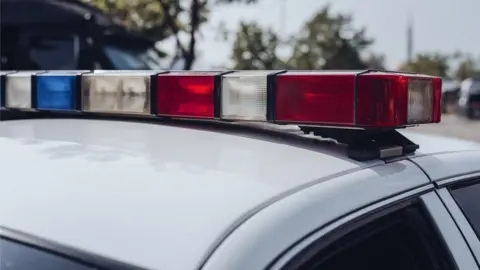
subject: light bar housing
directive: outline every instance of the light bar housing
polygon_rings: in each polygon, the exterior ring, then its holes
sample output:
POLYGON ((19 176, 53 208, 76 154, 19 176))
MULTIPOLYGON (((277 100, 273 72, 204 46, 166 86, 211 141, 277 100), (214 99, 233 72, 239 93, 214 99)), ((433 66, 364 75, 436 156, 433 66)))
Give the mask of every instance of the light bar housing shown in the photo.
POLYGON ((256 71, 157 71, 96 70, 92 71, 56 71, 0 72, 1 84, 0 93, 1 109, 64 111, 118 115, 143 115, 153 117, 182 118, 233 121, 250 121, 325 127, 373 129, 395 128, 428 123, 436 123, 440 121, 441 78, 416 74, 369 70, 363 71, 290 71, 286 70, 256 71))

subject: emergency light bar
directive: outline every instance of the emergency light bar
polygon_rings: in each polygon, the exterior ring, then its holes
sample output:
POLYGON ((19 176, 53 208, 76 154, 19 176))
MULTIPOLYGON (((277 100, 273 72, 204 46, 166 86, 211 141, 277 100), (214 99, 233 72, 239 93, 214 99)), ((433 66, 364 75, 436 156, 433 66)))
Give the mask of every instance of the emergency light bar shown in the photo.
POLYGON ((251 121, 298 125, 308 130, 315 127, 334 127, 338 129, 359 129, 372 131, 398 128, 419 124, 441 122, 441 98, 442 78, 416 74, 369 70, 359 72, 353 71, 289 71, 285 70, 269 71, 134 71, 96 70, 94 71, 41 71, 17 72, 13 71, 0 73, 0 99, 2 111, 59 112, 68 112, 122 116, 141 115, 157 118, 178 118, 225 121, 251 121))

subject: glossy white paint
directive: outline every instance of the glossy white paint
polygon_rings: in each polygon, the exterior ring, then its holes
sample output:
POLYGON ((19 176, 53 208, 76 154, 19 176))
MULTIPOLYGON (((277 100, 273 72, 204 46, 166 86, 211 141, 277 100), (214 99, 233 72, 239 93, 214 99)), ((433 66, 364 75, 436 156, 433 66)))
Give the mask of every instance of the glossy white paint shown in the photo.
POLYGON ((58 242, 138 265, 162 270, 193 269, 214 244, 234 225, 263 204, 293 189, 299 188, 323 177, 384 163, 380 161, 361 163, 347 159, 343 147, 328 145, 302 145, 265 135, 243 133, 227 134, 214 129, 210 131, 161 125, 95 120, 22 120, 0 122, 0 224, 58 242))
POLYGON ((395 194, 423 185, 429 184, 428 178, 413 164, 407 161, 400 161, 379 166, 342 176, 330 181, 323 181, 312 187, 298 192, 266 208, 243 224, 231 235, 221 245, 208 261, 203 270, 225 270, 264 269, 273 259, 298 241, 312 232, 319 229, 325 224, 374 202, 395 194))
MULTIPOLYGON (((476 172, 480 172, 480 150, 467 151, 450 153, 446 153, 427 156, 414 158, 411 159, 423 169, 430 179, 434 181, 449 180, 449 178, 476 172)), ((454 180, 461 180, 461 176, 460 178, 454 180)))
MULTIPOLYGON (((9 227, 112 258, 155 269, 194 269, 226 234, 262 208, 267 207, 245 223, 220 246, 206 269, 254 269, 265 264, 271 257, 302 236, 334 218, 373 201, 427 183, 421 171, 407 161, 383 165, 384 161, 357 162, 347 159, 344 146, 285 139, 256 132, 228 131, 212 127, 197 129, 175 126, 96 120, 23 120, 0 122, 0 224, 9 227), (340 177, 332 181, 324 180, 334 176, 340 177), (292 195, 274 203, 288 194, 292 195)), ((421 145, 421 155, 437 152, 452 151, 469 147, 464 141, 451 143, 444 139, 432 139, 428 136, 407 135, 421 145)), ((268 126, 286 132, 299 132, 290 126, 268 126)))
POLYGON ((407 128, 408 129, 400 131, 400 132, 412 141, 420 146, 415 155, 418 156, 425 155, 429 155, 437 153, 454 152, 476 150, 480 150, 480 143, 455 138, 451 138, 442 136, 419 133, 411 131, 407 128))

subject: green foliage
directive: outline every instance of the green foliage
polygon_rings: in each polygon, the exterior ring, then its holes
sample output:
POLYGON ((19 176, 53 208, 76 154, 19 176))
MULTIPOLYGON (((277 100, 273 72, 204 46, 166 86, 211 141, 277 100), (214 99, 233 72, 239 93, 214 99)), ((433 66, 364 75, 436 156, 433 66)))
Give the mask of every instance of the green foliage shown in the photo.
POLYGON ((305 25, 297 38, 293 49, 293 53, 289 60, 289 64, 293 67, 300 69, 358 69, 365 68, 366 64, 360 59, 360 53, 371 45, 373 41, 366 37, 364 29, 356 30, 352 25, 352 16, 339 14, 335 15, 331 13, 329 6, 327 6, 316 14, 305 25))
POLYGON ((216 0, 216 3, 219 4, 230 4, 234 3, 251 4, 257 3, 261 0, 216 0))
POLYGON ((418 54, 410 63, 406 63, 400 66, 398 70, 403 71, 421 73, 434 76, 447 77, 449 73, 450 66, 449 61, 451 60, 451 56, 445 55, 438 53, 424 53, 422 54, 418 54))
POLYGON ((265 32, 261 27, 254 23, 249 24, 247 23, 241 23, 233 45, 232 59, 234 62, 234 69, 248 69, 252 70, 259 69, 278 69, 284 67, 285 65, 277 56, 277 51, 280 42, 278 37, 272 29, 267 29, 265 32))
POLYGON ((385 56, 383 55, 372 53, 370 53, 366 58, 365 60, 364 60, 368 68, 380 70, 384 70, 385 68, 385 64, 384 66, 385 60, 385 56))
MULTIPOLYGON (((208 19, 210 8, 208 0, 82 0, 91 4, 112 15, 126 27, 131 30, 139 33, 153 40, 160 41, 173 36, 176 42, 176 51, 172 58, 172 67, 178 60, 184 60, 184 69, 191 69, 196 58, 196 40, 200 28, 208 19), (183 34, 187 36, 187 41, 181 40, 179 36, 183 34)), ((217 0, 213 3, 220 4, 229 4, 236 3, 249 4, 256 3, 260 0, 217 0)))
POLYGON ((195 52, 196 36, 201 25, 206 22, 209 14, 209 10, 207 4, 208 0, 107 0, 82 0, 93 5, 110 14, 119 21, 127 28, 154 40, 159 41, 173 36, 176 41, 176 52, 172 63, 180 59, 185 60, 184 69, 191 69, 196 57, 195 52), (181 42, 179 37, 182 33, 187 34, 189 38, 187 42, 181 42))
POLYGON ((272 29, 263 29, 255 23, 248 24, 242 23, 237 31, 232 53, 232 59, 236 69, 265 69, 269 68, 312 69, 348 69, 383 68, 384 57, 371 53, 367 59, 362 59, 361 55, 366 51, 373 42, 370 38, 366 37, 365 29, 355 29, 352 25, 352 20, 351 16, 332 14, 328 5, 308 21, 297 36, 292 37, 286 41, 282 41, 272 29), (291 54, 285 60, 278 56, 278 50, 285 48, 290 48, 291 54))
MULTIPOLYGON (((384 69, 384 56, 373 53, 370 48, 374 40, 367 36, 365 28, 354 28, 353 17, 347 14, 333 14, 329 6, 326 6, 318 12, 300 29, 297 35, 287 38, 282 37, 272 29, 262 27, 255 23, 242 22, 234 35, 231 57, 234 69, 362 69, 367 68, 384 69)), ((184 60, 184 69, 191 69, 196 57, 196 43, 201 27, 207 22, 211 10, 218 5, 239 4, 256 4, 262 0, 81 0, 95 6, 112 15, 126 27, 151 39, 158 41, 173 37, 176 42, 176 50, 173 57, 172 65, 179 60, 184 60)), ((400 70, 461 79, 473 76, 480 76, 480 63, 471 56, 458 53, 451 55, 436 53, 426 53, 417 55, 415 59, 409 63, 405 63, 399 67, 400 70), (454 60, 458 62, 458 66, 452 71, 452 64, 454 60)), ((224 40, 231 34, 227 29, 218 29, 224 40)))
POLYGON ((460 80, 463 80, 470 77, 476 77, 480 76, 480 62, 474 59, 471 55, 467 54, 468 55, 461 55, 459 56, 460 60, 460 62, 457 68, 454 73, 454 77, 460 80))
POLYGON ((456 52, 452 55, 437 53, 427 53, 419 54, 409 63, 402 64, 398 69, 404 71, 420 73, 447 78, 451 78, 459 80, 463 80, 469 77, 480 76, 480 62, 474 59, 472 55, 456 52), (459 62, 454 69, 452 62, 459 62))
MULTIPOLYGON (((188 31, 191 26, 189 21, 179 19, 182 17, 189 17, 191 12, 189 2, 180 0, 82 0, 91 4, 112 15, 125 26, 130 29, 143 34, 154 40, 161 40, 181 31, 188 31)), ((206 22, 209 14, 206 0, 197 0, 199 7, 198 11, 199 21, 199 25, 206 22)))

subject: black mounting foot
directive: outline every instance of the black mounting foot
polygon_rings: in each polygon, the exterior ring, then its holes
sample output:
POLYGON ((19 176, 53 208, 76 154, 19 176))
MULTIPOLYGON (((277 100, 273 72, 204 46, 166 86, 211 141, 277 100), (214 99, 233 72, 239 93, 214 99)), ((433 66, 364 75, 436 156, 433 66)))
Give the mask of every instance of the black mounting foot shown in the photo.
POLYGON ((376 159, 390 158, 395 157, 402 156, 406 154, 414 153, 420 146, 411 141, 395 129, 380 130, 348 129, 312 127, 308 127, 300 126, 301 130, 306 133, 312 133, 317 136, 335 139, 337 142, 348 145, 348 157, 358 161, 364 161, 376 159))

